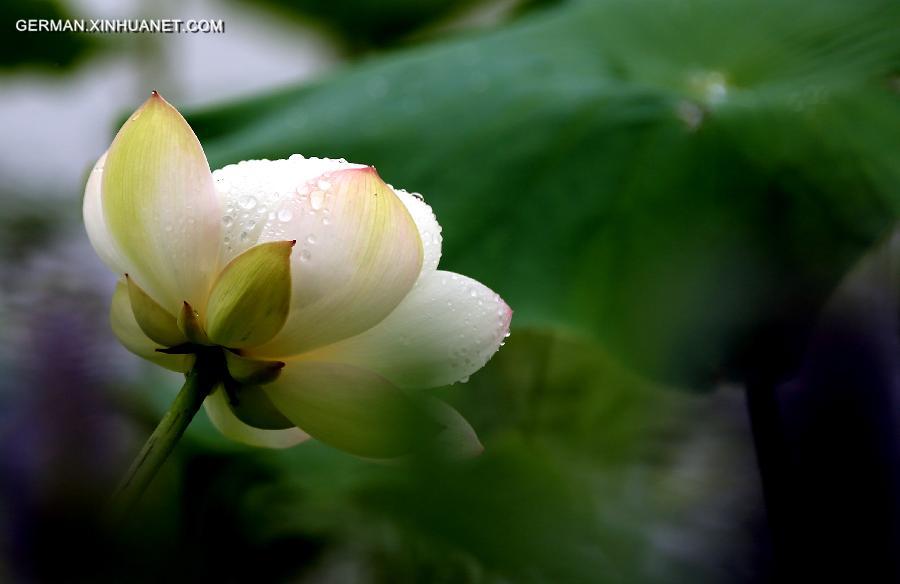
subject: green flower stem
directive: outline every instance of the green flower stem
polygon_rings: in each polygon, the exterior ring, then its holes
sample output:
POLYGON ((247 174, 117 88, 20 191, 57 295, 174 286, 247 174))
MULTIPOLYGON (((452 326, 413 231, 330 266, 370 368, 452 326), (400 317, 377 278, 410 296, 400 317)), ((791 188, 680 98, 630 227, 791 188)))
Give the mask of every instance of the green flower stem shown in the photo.
POLYGON ((123 520, 135 506, 184 433, 194 416, 198 411, 206 397, 215 386, 219 378, 215 373, 216 369, 205 355, 199 354, 195 366, 186 375, 186 380, 174 401, 147 441, 118 486, 111 499, 109 509, 112 520, 117 523, 123 520))

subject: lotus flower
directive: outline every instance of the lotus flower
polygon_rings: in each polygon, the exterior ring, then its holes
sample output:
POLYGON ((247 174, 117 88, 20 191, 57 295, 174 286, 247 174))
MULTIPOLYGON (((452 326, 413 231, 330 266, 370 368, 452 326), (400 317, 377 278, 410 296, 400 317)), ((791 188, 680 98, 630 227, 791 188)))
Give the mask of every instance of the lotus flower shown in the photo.
POLYGON ((123 126, 107 152, 99 159, 87 182, 83 212, 92 247, 109 268, 122 275, 112 299, 111 317, 113 332, 129 351, 173 371, 188 372, 200 358, 219 365, 217 382, 204 404, 211 421, 225 436, 253 446, 288 447, 312 437, 361 457, 395 457, 411 452, 431 438, 472 453, 481 448, 470 425, 450 406, 410 391, 463 381, 487 362, 507 336, 512 311, 499 296, 474 279, 436 269, 441 253, 441 229, 430 207, 418 196, 386 185, 371 166, 295 155, 286 160, 248 160, 211 172, 199 141, 179 112, 155 92, 123 126))

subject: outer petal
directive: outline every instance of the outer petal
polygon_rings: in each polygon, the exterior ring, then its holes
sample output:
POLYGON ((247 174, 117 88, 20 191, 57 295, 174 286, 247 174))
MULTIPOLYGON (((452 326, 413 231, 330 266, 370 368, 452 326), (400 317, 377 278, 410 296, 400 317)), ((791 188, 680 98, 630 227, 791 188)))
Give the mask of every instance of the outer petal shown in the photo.
POLYGON ((272 340, 261 347, 251 349, 250 354, 273 358, 291 356, 362 332, 387 316, 408 293, 421 271, 423 250, 417 227, 406 207, 371 167, 341 170, 321 176, 311 184, 301 185, 295 194, 282 201, 274 223, 267 224, 258 241, 295 239, 298 243, 291 256, 293 284, 290 313, 284 327, 272 340))
POLYGON ((162 346, 155 343, 142 331, 136 320, 132 311, 127 284, 123 278, 118 284, 113 295, 110 314, 111 327, 114 333, 125 348, 131 352, 147 360, 173 371, 182 372, 187 372, 193 364, 194 355, 172 355, 160 353, 155 350, 162 346))
POLYGON ((220 386, 213 391, 205 400, 204 405, 208 416, 215 427, 226 437, 241 443, 252 446, 274 448, 285 448, 293 446, 309 439, 309 435, 297 428, 291 428, 275 430, 264 430, 247 425, 236 417, 229 407, 224 389, 220 386))
POLYGON ((432 209, 418 193, 410 193, 401 189, 393 189, 397 195, 404 204, 415 222, 423 244, 424 255, 422 268, 419 278, 420 279, 434 272, 437 268, 441 256, 442 242, 441 228, 432 209))
POLYGON ((262 387, 272 402, 286 417, 316 438, 335 447, 360 456, 376 458, 389 458, 408 454, 439 434, 444 425, 421 403, 372 372, 351 366, 327 363, 293 362, 286 366, 277 380, 262 387))
POLYGON ((101 193, 102 179, 107 153, 103 153, 94 166, 86 184, 83 203, 83 218, 89 239, 95 251, 106 266, 115 273, 121 274, 127 271, 127 263, 121 255, 116 244, 108 231, 103 213, 101 193))
POLYGON ((155 94, 125 123, 108 151, 102 178, 102 210, 106 225, 116 247, 128 264, 127 269, 163 307, 176 315, 185 299, 203 313, 212 277, 218 272, 222 211, 205 156, 199 142, 188 124, 174 108, 155 94))
POLYGON ((299 359, 345 363, 367 368, 379 373, 400 387, 435 387, 462 380, 482 367, 498 349, 507 335, 512 311, 498 295, 475 280, 451 272, 437 271, 421 279, 399 306, 385 319, 364 333, 303 355, 299 359))

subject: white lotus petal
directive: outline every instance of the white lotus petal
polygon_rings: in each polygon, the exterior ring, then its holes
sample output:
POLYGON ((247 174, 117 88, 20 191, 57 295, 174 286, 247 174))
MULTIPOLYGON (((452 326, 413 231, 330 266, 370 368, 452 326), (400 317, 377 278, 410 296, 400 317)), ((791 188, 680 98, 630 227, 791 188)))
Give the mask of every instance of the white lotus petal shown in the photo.
POLYGON ((145 359, 172 371, 187 372, 194 363, 194 355, 172 355, 156 352, 162 346, 153 342, 142 330, 135 319, 132 309, 126 280, 122 279, 117 285, 112 300, 110 312, 110 319, 112 330, 123 346, 131 352, 145 359))
POLYGON ((512 311, 497 294, 473 279, 446 271, 436 271, 419 281, 410 293, 390 315, 372 328, 356 336, 299 356, 299 360, 323 361, 349 364, 373 370, 402 388, 435 387, 462 380, 482 367, 498 349, 507 335, 512 311))
POLYGON ((393 189, 412 216, 419 231, 423 246, 424 253, 422 269, 419 280, 436 270, 441 256, 442 246, 442 230, 432 209, 418 193, 410 193, 401 189, 393 189))
POLYGON ((230 409, 227 402, 227 396, 224 390, 220 385, 204 400, 204 406, 212 424, 226 437, 235 441, 251 446, 273 448, 285 448, 293 446, 309 439, 309 435, 295 427, 276 430, 266 430, 253 427, 239 420, 230 409))
POLYGON ((258 243, 283 240, 297 240, 291 256, 292 292, 288 320, 278 334, 263 346, 248 349, 249 355, 280 359, 357 334, 377 323, 393 310, 411 288, 422 269, 423 248, 415 222, 400 199, 370 167, 346 167, 339 163, 340 169, 307 179, 304 158, 238 165, 246 170, 240 182, 229 170, 229 184, 240 184, 246 192, 290 191, 273 205, 268 200, 265 207, 271 210, 257 236, 248 235, 247 239, 258 243))
POLYGON ((365 165, 351 164, 343 160, 308 158, 296 155, 287 160, 250 160, 226 166, 213 172, 214 185, 221 200, 224 214, 222 218, 223 231, 222 252, 224 264, 257 243, 265 230, 269 240, 279 239, 270 235, 293 219, 293 211, 286 202, 299 196, 298 191, 302 192, 324 175, 343 169, 365 168, 365 165))
POLYGON ((109 149, 102 175, 102 210, 105 223, 118 251, 127 261, 127 269, 144 290, 169 312, 177 314, 185 300, 203 314, 211 280, 218 272, 221 235, 221 206, 202 147, 187 122, 171 105, 155 94, 124 124, 109 149))
POLYGON ((89 240, 98 256, 111 271, 120 275, 128 271, 127 263, 121 255, 107 228, 103 214, 101 193, 102 175, 107 154, 105 152, 96 162, 86 184, 83 203, 83 217, 89 240))

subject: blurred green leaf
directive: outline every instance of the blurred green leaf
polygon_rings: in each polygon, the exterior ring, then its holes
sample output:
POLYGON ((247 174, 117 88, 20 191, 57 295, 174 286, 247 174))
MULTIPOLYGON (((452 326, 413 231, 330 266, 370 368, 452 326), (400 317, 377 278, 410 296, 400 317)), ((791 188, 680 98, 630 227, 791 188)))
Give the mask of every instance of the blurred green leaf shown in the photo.
MULTIPOLYGON (((752 461, 752 453, 736 448, 727 430, 735 422, 727 411, 708 410, 708 401, 655 386, 620 369, 596 344, 567 335, 534 330, 515 334, 504 349, 471 382, 442 389, 439 394, 459 407, 476 427, 487 448, 483 456, 460 462, 424 457, 402 464, 379 464, 354 458, 314 441, 282 452, 235 447, 228 456, 199 447, 184 469, 187 522, 208 576, 266 581, 306 577, 313 582, 329 566, 355 566, 357 582, 645 582, 698 581, 698 565, 682 566, 686 576, 678 580, 672 559, 654 548, 657 528, 691 513, 722 491, 734 499, 746 491, 741 459, 752 461), (718 453, 722 461, 685 470, 680 454, 689 443, 692 461, 718 453), (685 425, 678 421, 712 413, 721 424, 685 425), (654 556, 655 571, 644 562, 654 556), (226 554, 228 562, 211 561, 226 554)), ((711 542, 690 540, 682 545, 702 549, 711 542)), ((188 441, 196 449, 204 441, 188 441)), ((740 531, 731 537, 740 544, 740 531)), ((731 526, 732 517, 720 519, 731 526)))
POLYGON ((900 5, 894 2, 711 1, 573 2, 530 15, 504 31, 393 54, 343 71, 320 82, 189 116, 214 166, 251 158, 281 158, 297 152, 375 164, 386 181, 423 193, 444 226, 444 268, 472 275, 500 292, 515 310, 514 326, 553 324, 594 335, 625 361, 664 380, 700 387, 745 365, 755 346, 776 346, 786 328, 807 326, 840 276, 896 219, 900 182, 895 140, 900 124, 900 101, 892 84, 900 53, 900 5))
POLYGON ((61 2, 53 0, 4 0, 0 5, 0 20, 7 28, 5 33, 0 39, 0 70, 8 68, 20 68, 26 66, 38 66, 51 69, 63 69, 73 65, 97 45, 89 34, 68 31, 50 32, 43 31, 33 32, 21 32, 16 28, 18 21, 39 20, 60 21, 73 18, 61 2))
POLYGON ((313 0, 265 0, 261 2, 253 2, 254 7, 262 5, 281 13, 319 23, 340 36, 350 47, 358 50, 390 46, 418 29, 443 17, 483 1, 483 0, 347 0, 338 3, 313 0))

